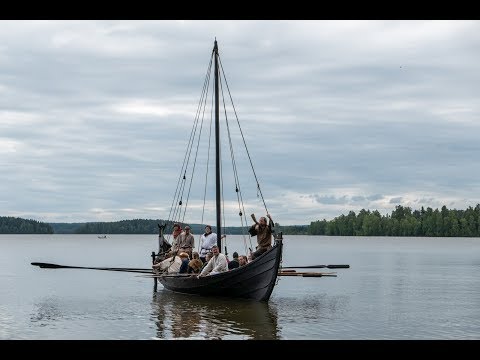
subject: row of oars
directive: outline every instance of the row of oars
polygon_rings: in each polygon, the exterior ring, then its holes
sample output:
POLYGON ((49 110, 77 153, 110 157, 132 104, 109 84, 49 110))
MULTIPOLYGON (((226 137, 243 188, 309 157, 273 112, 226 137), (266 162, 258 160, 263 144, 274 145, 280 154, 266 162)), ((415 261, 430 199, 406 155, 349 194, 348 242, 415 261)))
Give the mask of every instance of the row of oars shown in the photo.
MULTIPOLYGON (((294 269, 299 269, 328 268, 332 269, 345 268, 349 268, 349 265, 314 265, 310 266, 282 267, 279 271, 278 276, 293 276, 312 277, 333 276, 337 276, 335 272, 298 272, 294 269)), ((48 263, 32 262, 31 265, 38 266, 41 268, 56 269, 64 268, 67 269, 80 269, 101 270, 106 271, 129 272, 144 274, 149 274, 153 276, 159 276, 152 273, 152 269, 144 268, 127 268, 105 267, 92 267, 70 266, 48 263)))

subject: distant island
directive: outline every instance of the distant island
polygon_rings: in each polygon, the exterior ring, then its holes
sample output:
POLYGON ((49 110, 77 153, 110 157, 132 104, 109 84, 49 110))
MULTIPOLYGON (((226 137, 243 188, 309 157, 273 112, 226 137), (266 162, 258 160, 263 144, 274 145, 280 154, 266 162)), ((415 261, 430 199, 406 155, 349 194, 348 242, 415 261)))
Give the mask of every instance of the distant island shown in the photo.
MULTIPOLYGON (((446 205, 439 209, 433 209, 429 207, 414 211, 409 207, 398 205, 390 214, 382 215, 376 210, 372 211, 363 209, 356 213, 352 210, 346 215, 341 215, 331 220, 324 219, 311 222, 310 225, 292 225, 284 226, 275 222, 275 231, 288 235, 320 235, 343 236, 388 236, 431 237, 480 237, 480 203, 473 207, 469 206, 466 210, 447 209, 446 205)), ((50 234, 54 233, 61 234, 158 234, 158 223, 163 224, 166 220, 137 219, 112 222, 62 223, 44 223, 32 220, 10 217, 0 217, 0 234, 50 234)), ((236 227, 226 227, 225 232, 232 235, 246 233, 248 228, 236 227)), ((190 224, 193 234, 201 234, 204 230, 204 224, 190 224)))

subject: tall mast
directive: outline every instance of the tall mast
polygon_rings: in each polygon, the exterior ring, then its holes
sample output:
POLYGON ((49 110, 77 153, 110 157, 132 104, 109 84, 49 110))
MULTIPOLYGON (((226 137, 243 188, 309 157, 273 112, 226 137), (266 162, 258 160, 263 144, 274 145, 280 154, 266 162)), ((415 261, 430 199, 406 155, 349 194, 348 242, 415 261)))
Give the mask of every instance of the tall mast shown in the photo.
POLYGON ((215 38, 214 49, 213 49, 215 60, 215 64, 214 68, 215 76, 215 131, 216 157, 216 217, 217 239, 217 243, 220 253, 222 248, 221 245, 221 203, 220 162, 220 150, 219 107, 219 81, 218 74, 219 76, 218 67, 218 48, 216 39, 215 38))

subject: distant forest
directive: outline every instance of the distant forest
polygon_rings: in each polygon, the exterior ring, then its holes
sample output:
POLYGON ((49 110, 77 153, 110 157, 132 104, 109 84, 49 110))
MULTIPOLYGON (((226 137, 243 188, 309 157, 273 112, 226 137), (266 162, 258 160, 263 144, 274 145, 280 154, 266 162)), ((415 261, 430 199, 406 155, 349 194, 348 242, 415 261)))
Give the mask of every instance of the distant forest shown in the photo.
POLYGON ((439 210, 428 207, 413 211, 410 207, 397 206, 390 215, 382 216, 378 211, 360 210, 358 214, 352 211, 347 215, 342 215, 330 221, 325 220, 312 222, 308 229, 308 234, 313 235, 370 236, 399 236, 442 237, 480 237, 480 204, 476 204, 475 208, 469 207, 465 210, 448 210, 445 205, 439 210))
MULTIPOLYGON (((160 219, 134 219, 132 220, 125 220, 114 222, 99 222, 77 223, 51 223, 55 233, 90 234, 158 234, 158 224, 163 224, 167 221, 160 219)), ((194 234, 203 233, 205 225, 199 224, 189 224, 194 234)), ((229 234, 242 234, 242 227, 227 227, 225 231, 229 234)), ((171 231, 171 227, 169 226, 166 231, 171 231)), ((182 227, 186 225, 181 223, 182 227)), ((169 222, 170 225, 173 223, 169 222)))
POLYGON ((53 234, 54 232, 53 228, 49 224, 40 222, 39 221, 19 218, 13 217, 0 217, 0 234, 53 234))
MULTIPOLYGON (((295 225, 285 226, 275 223, 275 231, 288 235, 317 235, 362 236, 459 237, 480 237, 480 203, 473 208, 469 207, 465 210, 449 210, 444 206, 439 210, 428 207, 413 211, 410 207, 397 206, 390 214, 382 215, 376 210, 372 211, 363 209, 356 213, 352 210, 346 215, 341 215, 331 220, 319 220, 312 222, 308 225, 295 225)), ((113 222, 63 223, 53 223, 49 224, 36 221, 10 217, 0 217, 0 234, 31 233, 43 234, 62 233, 87 234, 158 234, 158 223, 163 224, 165 220, 158 219, 154 220, 138 219, 113 222)), ((226 227, 225 232, 232 235, 246 233, 248 228, 234 227, 226 227)), ((193 234, 201 234, 204 230, 204 224, 190 224, 193 234)), ((171 232, 171 226, 166 230, 171 232)))

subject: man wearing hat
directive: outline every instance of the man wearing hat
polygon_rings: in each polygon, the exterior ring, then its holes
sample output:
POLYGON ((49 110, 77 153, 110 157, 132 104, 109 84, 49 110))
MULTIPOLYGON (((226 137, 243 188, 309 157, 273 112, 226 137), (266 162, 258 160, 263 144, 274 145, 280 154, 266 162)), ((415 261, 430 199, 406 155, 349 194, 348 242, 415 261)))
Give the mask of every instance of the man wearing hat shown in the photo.
POLYGON ((226 256, 219 252, 219 247, 215 244, 211 248, 213 255, 208 263, 203 269, 199 276, 200 277, 208 275, 212 275, 227 271, 228 269, 226 256))
POLYGON ((190 258, 191 258, 194 245, 194 238, 190 231, 190 226, 186 225, 184 229, 184 232, 179 235, 178 241, 177 246, 178 244, 178 251, 183 252, 187 253, 190 258))

